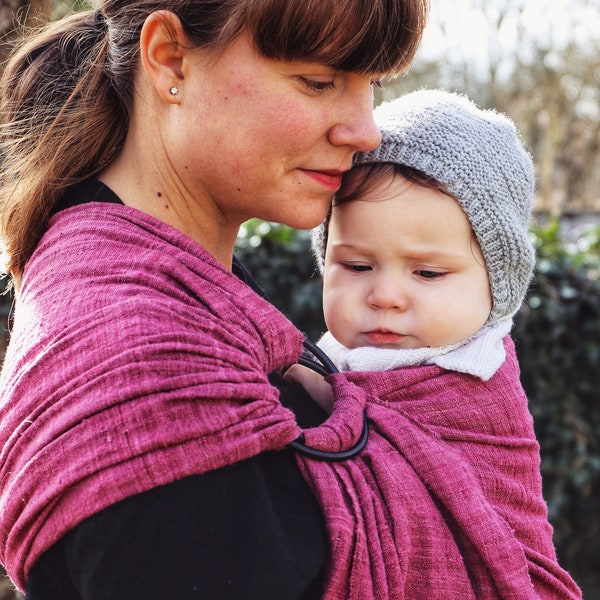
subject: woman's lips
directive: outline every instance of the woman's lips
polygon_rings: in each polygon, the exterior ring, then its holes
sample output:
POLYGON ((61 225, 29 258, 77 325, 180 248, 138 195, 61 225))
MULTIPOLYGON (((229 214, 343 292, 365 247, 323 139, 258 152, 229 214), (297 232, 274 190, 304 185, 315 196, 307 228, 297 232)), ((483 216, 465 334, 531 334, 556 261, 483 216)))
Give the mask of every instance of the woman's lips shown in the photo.
POLYGON ((364 333, 365 338, 374 346, 386 346, 395 347, 399 345, 405 337, 400 334, 388 331, 370 331, 364 333))
POLYGON ((337 191, 341 185, 342 177, 342 171, 331 171, 303 170, 305 174, 306 174, 319 184, 333 191, 337 191))

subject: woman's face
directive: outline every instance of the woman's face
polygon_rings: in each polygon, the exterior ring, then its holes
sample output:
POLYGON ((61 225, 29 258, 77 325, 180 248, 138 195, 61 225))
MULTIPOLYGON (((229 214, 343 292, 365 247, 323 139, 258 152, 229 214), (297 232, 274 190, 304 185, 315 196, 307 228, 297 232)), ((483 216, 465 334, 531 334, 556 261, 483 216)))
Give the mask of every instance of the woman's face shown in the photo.
POLYGON ((208 58, 202 50, 195 50, 179 85, 180 104, 170 114, 166 135, 171 173, 210 218, 217 218, 216 225, 237 226, 253 216, 299 228, 310 228, 319 224, 327 212, 331 198, 340 185, 342 173, 351 167, 353 152, 374 148, 379 143, 380 134, 372 118, 372 89, 370 76, 337 71, 325 65, 265 59, 256 52, 248 35, 243 34, 217 60, 208 58))

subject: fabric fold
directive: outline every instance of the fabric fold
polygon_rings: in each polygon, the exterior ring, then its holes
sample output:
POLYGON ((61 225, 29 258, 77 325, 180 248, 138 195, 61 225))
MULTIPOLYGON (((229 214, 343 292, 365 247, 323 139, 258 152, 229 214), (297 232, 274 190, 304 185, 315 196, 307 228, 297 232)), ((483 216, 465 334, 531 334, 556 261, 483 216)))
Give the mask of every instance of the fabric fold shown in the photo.
POLYGON ((496 374, 483 384, 471 375, 447 371, 436 365, 411 367, 383 372, 346 372, 341 375, 365 391, 370 438, 364 450, 351 461, 322 465, 304 457, 298 459, 322 506, 332 546, 325 600, 376 598, 394 600, 440 598, 491 600, 575 599, 582 597, 575 583, 558 564, 542 493, 539 449, 525 395, 518 381, 518 366, 511 338, 503 340, 507 358, 496 374))
POLYGON ((63 211, 54 217, 25 271, 17 305, 13 331, 0 382, 0 559, 19 588, 24 589, 28 569, 47 548, 83 519, 124 498, 179 479, 234 463, 268 450, 280 450, 301 433, 292 413, 280 404, 277 390, 268 383, 268 374, 296 361, 302 349, 302 336, 284 316, 187 237, 143 213, 124 206, 93 203, 63 211))

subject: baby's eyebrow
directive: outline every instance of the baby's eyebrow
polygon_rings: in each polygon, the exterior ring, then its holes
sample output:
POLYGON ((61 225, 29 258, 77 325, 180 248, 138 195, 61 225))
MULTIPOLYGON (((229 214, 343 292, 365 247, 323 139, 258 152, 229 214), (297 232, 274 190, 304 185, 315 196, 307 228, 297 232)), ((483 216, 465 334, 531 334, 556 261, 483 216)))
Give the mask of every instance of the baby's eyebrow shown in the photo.
POLYGON ((345 243, 335 243, 331 244, 331 248, 335 248, 337 250, 341 250, 351 252, 355 254, 364 255, 371 255, 373 252, 373 246, 369 245, 364 245, 356 244, 348 242, 349 243, 343 242, 345 243))
MULTIPOLYGON (((415 260, 434 261, 461 261, 465 259, 465 254, 460 252, 455 252, 437 248, 424 247, 422 248, 410 248, 401 253, 404 257, 415 260)), ((373 246, 369 245, 363 245, 350 242, 338 242, 331 245, 336 248, 351 251, 356 253, 369 254, 373 252, 373 246)))
POLYGON ((431 260, 435 261, 440 260, 450 260, 455 261, 460 260, 464 260, 465 256, 463 253, 459 253, 441 250, 418 250, 406 254, 406 256, 410 258, 431 260))

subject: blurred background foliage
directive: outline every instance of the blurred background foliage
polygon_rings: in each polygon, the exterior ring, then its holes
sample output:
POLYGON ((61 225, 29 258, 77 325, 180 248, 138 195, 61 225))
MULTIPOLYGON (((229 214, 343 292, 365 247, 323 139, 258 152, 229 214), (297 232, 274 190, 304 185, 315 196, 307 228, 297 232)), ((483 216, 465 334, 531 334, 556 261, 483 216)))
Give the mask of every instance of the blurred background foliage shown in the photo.
POLYGON ((542 467, 545 497, 548 503, 550 519, 555 527, 558 552, 564 566, 570 570, 585 591, 584 598, 600 599, 600 459, 600 326, 600 228, 591 229, 575 244, 561 244, 558 224, 553 222, 545 227, 534 229, 538 250, 538 264, 535 280, 526 302, 518 314, 514 331, 522 373, 522 382, 527 392, 536 430, 542 450, 542 467))
MULTIPOLYGON (((512 115, 535 160, 537 179, 536 224, 532 229, 538 253, 538 267, 528 297, 516 318, 514 333, 525 385, 541 446, 544 489, 561 564, 574 575, 588 600, 600 600, 600 219, 600 12, 597 0, 431 0, 432 14, 422 45, 409 74, 385 83, 383 90, 376 90, 376 104, 421 87, 437 87, 466 93, 483 106, 492 107, 512 115)), ((241 229, 237 252, 275 303, 302 330, 315 339, 324 331, 320 297, 322 284, 309 251, 310 233, 253 220, 241 229)), ((16 32, 27 26, 90 6, 85 0, 0 0, 0 64, 4 61, 16 32)), ((6 344, 12 297, 0 295, 0 361, 6 344)), ((12 600, 18 596, 0 577, 0 600, 12 600)))

